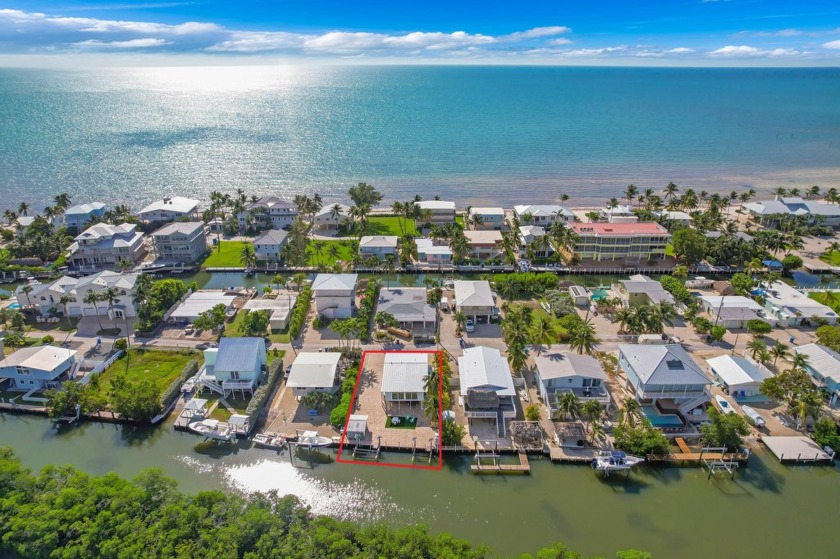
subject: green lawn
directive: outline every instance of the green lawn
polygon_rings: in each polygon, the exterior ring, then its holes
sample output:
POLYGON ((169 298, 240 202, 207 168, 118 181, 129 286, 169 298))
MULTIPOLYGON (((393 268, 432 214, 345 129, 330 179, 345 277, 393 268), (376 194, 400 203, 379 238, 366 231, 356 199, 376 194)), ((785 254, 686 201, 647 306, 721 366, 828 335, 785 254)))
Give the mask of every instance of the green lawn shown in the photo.
MULTIPOLYGON (((391 216, 373 216, 368 218, 368 228, 366 232, 367 235, 391 235, 402 236, 409 233, 416 235, 418 234, 414 220, 405 220, 393 215, 391 216)), ((352 236, 356 234, 355 229, 351 227, 350 229, 343 228, 339 229, 339 235, 344 236, 352 236)))
POLYGON ((834 266, 840 266, 840 251, 833 251, 826 255, 819 256, 819 259, 834 266))
MULTIPOLYGON (((246 395, 244 398, 239 395, 232 395, 225 398, 226 402, 234 409, 236 414, 244 415, 251 398, 246 395)), ((225 421, 229 420, 233 412, 220 403, 212 413, 211 417, 220 421, 225 421)), ((208 408, 214 400, 218 399, 218 397, 212 397, 208 399, 208 408)))
POLYGON ((100 380, 102 393, 107 394, 111 381, 118 374, 125 372, 130 380, 151 379, 162 392, 180 375, 186 365, 192 360, 200 357, 200 353, 196 351, 169 351, 134 349, 129 349, 129 356, 123 355, 114 364, 101 374, 100 380), (128 361, 128 369, 125 368, 128 361))
POLYGON ((833 309, 835 312, 840 313, 840 292, 836 291, 832 292, 813 292, 809 294, 810 298, 833 309))
MULTIPOLYGON (((243 333, 239 331, 239 327, 241 324, 247 311, 240 310, 235 317, 233 321, 225 326, 224 337, 244 337, 243 333)), ((272 343, 291 343, 288 327, 284 330, 280 331, 272 331, 267 334, 272 343)))
POLYGON ((460 215, 455 217, 455 222, 463 229, 465 229, 464 220, 464 216, 460 215))
POLYGON ((328 266, 333 264, 338 260, 346 262, 352 260, 354 255, 350 243, 347 241, 334 240, 336 241, 321 241, 323 248, 320 254, 316 254, 314 247, 314 241, 310 241, 307 246, 307 261, 310 266, 317 266, 322 264, 328 266), (332 256, 330 251, 332 246, 336 246, 338 251, 337 256, 332 256))
POLYGON ((240 257, 243 247, 252 243, 241 241, 221 241, 220 246, 214 246, 211 252, 202 264, 203 268, 212 267, 243 267, 240 257))
POLYGON ((387 416, 385 428, 406 429, 415 429, 417 424, 417 418, 411 417, 387 416), (399 423, 395 424, 392 423, 392 417, 399 417, 399 423))
POLYGON ((70 317, 70 323, 68 324, 68 318, 63 318, 57 323, 40 323, 35 320, 35 316, 27 314, 26 316, 26 324, 30 330, 46 331, 67 332, 74 331, 79 320, 77 317, 70 317))
POLYGON ((560 336, 568 334, 568 330, 558 323, 558 319, 548 313, 541 307, 538 305, 532 309, 534 310, 532 314, 534 322, 536 322, 541 319, 549 319, 552 325, 556 336, 554 342, 560 343, 560 336))

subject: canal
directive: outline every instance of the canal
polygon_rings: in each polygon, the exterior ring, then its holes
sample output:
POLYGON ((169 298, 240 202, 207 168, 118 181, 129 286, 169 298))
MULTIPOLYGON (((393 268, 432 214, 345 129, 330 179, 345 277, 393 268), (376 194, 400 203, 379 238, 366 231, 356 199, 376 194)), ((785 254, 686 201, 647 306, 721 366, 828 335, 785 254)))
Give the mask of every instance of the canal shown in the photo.
POLYGON ((840 470, 833 467, 783 466, 761 452, 754 454, 747 469, 738 472, 734 481, 723 477, 710 480, 697 468, 644 468, 605 480, 586 466, 556 465, 533 458, 531 476, 477 476, 469 472, 469 457, 447 459, 442 471, 429 471, 335 463, 295 468, 285 453, 249 448, 247 441, 230 447, 203 444, 195 435, 173 431, 168 425, 153 429, 91 423, 58 431, 43 417, 0 414, 0 445, 11 446, 26 466, 37 470, 46 465, 70 463, 94 475, 113 471, 128 478, 149 467, 160 467, 187 492, 220 488, 244 492, 274 489, 298 496, 317 513, 364 521, 380 519, 395 523, 425 523, 434 532, 446 531, 508 555, 534 551, 558 540, 588 555, 613 556, 616 549, 635 548, 651 551, 656 558, 720 558, 822 557, 835 555, 837 539, 833 531, 840 494, 840 470))

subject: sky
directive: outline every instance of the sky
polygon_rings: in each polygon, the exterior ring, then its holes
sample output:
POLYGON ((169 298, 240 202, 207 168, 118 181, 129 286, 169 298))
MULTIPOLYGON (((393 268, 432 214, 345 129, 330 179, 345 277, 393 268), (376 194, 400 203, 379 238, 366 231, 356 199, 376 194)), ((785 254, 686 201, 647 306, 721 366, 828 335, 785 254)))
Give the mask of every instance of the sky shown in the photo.
POLYGON ((0 0, 0 65, 181 62, 232 63, 278 60, 303 62, 400 63, 577 64, 753 66, 840 66, 840 0, 641 0, 541 0, 401 0, 397 1, 345 0, 197 0, 193 1, 91 0, 0 0))

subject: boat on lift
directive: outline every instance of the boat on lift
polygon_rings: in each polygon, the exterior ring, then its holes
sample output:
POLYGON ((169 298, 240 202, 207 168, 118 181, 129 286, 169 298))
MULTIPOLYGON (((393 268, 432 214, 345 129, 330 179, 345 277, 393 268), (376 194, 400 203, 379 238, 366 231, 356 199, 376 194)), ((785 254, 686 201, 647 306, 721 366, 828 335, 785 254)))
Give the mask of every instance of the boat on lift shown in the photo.
POLYGON ((215 419, 209 418, 188 424, 188 429, 209 439, 226 442, 232 441, 236 435, 232 427, 227 423, 219 421, 215 419))
POLYGON ((268 432, 264 433, 259 433, 254 435, 251 439, 253 443, 257 446, 266 448, 281 449, 286 446, 286 438, 284 435, 277 433, 268 432))
POLYGON ((591 464, 593 469, 604 472, 608 475, 611 471, 626 471, 644 461, 644 459, 636 456, 628 455, 625 452, 616 450, 600 450, 593 458, 591 464))
POLYGON ((321 436, 320 437, 316 431, 305 431, 299 435, 296 442, 299 447, 309 447, 316 448, 327 447, 333 444, 332 438, 321 436))

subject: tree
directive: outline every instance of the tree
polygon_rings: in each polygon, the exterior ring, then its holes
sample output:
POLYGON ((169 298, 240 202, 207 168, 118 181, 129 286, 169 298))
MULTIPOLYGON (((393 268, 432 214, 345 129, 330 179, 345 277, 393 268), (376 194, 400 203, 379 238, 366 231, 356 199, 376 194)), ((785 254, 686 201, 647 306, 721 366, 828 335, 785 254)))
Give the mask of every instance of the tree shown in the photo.
POLYGON ((833 418, 829 416, 822 416, 815 423, 813 437, 816 442, 822 447, 827 446, 836 451, 840 450, 840 437, 837 425, 833 418))
POLYGON ((374 317, 374 322, 378 328, 383 330, 392 327, 396 327, 400 324, 395 317, 391 314, 386 312, 381 311, 376 313, 374 317))
POLYGON ((743 447, 743 437, 750 433, 749 425, 743 415, 734 413, 724 414, 711 406, 707 411, 710 422, 702 425, 701 430, 701 437, 704 444, 714 447, 721 447, 725 446, 728 449, 735 450, 743 447))
POLYGON ((576 395, 572 392, 563 392, 561 395, 556 397, 555 406, 555 415, 554 419, 557 421, 566 421, 568 417, 573 421, 581 417, 582 411, 582 406, 580 401, 576 395))
POLYGON ((747 345, 747 349, 751 351, 751 354, 754 360, 757 354, 761 351, 766 349, 767 345, 765 341, 761 339, 756 338, 749 341, 747 345))
POLYGON ((441 434, 442 442, 444 446, 458 446, 462 445, 462 441, 466 433, 464 427, 460 425, 452 418, 445 418, 443 424, 441 434))
POLYGON ((216 330, 224 324, 226 320, 226 309, 224 304, 219 304, 199 314, 199 316, 194 320, 193 325, 197 330, 206 330, 211 331, 216 330))
POLYGON ((361 182, 349 189, 347 194, 357 208, 366 207, 376 207, 381 201, 384 196, 371 185, 361 182))
POLYGON ((245 268, 255 268, 257 264, 257 259, 255 251, 253 245, 247 244, 242 247, 240 254, 240 261, 245 268))
POLYGON ((798 256, 789 254, 783 258, 781 262, 783 267, 784 271, 790 271, 798 269, 803 266, 803 260, 798 256))
POLYGON ((717 326, 713 326, 710 330, 709 334, 712 340, 716 342, 720 342, 724 337, 726 333, 726 328, 722 326, 718 325, 717 326))
POLYGON ((540 409, 538 405, 532 403, 527 406, 525 410, 525 419, 528 421, 539 421, 541 417, 540 409))
POLYGON ((640 425, 633 425, 627 424, 614 427, 613 434, 616 448, 623 450, 633 455, 644 457, 649 454, 660 455, 667 454, 670 449, 670 443, 663 433, 659 430, 652 427, 649 420, 644 418, 640 425))
POLYGON ((99 294, 91 290, 86 293, 82 301, 87 304, 92 304, 96 315, 100 331, 103 330, 100 314, 99 315, 98 302, 101 300, 99 294))
POLYGON ((706 239, 704 235, 695 229, 683 228, 676 231, 673 235, 672 240, 672 244, 675 256, 681 261, 689 265, 694 265, 701 261, 704 257, 706 253, 706 239))
POLYGON ((594 440, 597 428, 600 424, 600 421, 603 416, 603 409, 598 401, 594 400, 588 400, 581 406, 581 414, 586 422, 586 428, 590 437, 590 441, 594 443, 594 440))
POLYGON ((573 328, 570 332, 570 336, 569 343, 571 348, 581 354, 591 354, 600 342, 595 333, 595 328, 590 318, 573 328))
POLYGON ((162 411, 161 392, 150 379, 129 380, 124 373, 118 373, 111 382, 109 397, 115 412, 128 419, 141 422, 148 422, 162 411))
POLYGON ((743 273, 737 273, 732 276, 730 282, 733 288, 739 295, 748 296, 752 290, 756 282, 749 276, 743 273))
POLYGON ((21 291, 25 294, 27 302, 27 307, 31 309, 32 306, 29 294, 33 291, 33 286, 27 283, 28 284, 23 285, 21 289, 21 291))
POLYGON ((268 312, 264 310, 253 310, 251 311, 241 311, 246 312, 239 326, 239 332, 249 336, 263 336, 266 334, 269 324, 268 312))
POLYGON ((453 314, 453 318, 456 324, 456 335, 461 335, 464 326, 466 322, 467 318, 466 314, 459 310, 453 314))
POLYGON ((787 345, 781 342, 777 342, 775 345, 770 348, 770 354, 773 359, 773 364, 775 367, 778 358, 787 358, 789 355, 789 349, 787 345))
POLYGON ((817 328, 815 334, 819 343, 828 347, 836 351, 840 351, 840 326, 825 325, 817 328))
POLYGON ((635 425, 642 420, 641 404, 633 397, 626 397, 623 402, 623 408, 621 414, 621 418, 620 425, 635 425))
POLYGON ((545 317, 541 317, 534 323, 532 331, 532 340, 538 355, 542 352, 543 346, 548 349, 551 349, 551 345, 556 336, 553 325, 549 319, 545 317))
POLYGON ((769 398, 786 404, 789 412, 796 416, 800 419, 800 424, 804 423, 806 416, 816 414, 822 401, 822 396, 817 388, 813 384, 809 374, 801 368, 795 367, 777 374, 764 380, 761 385, 760 392, 769 398))
POLYGON ((767 334, 771 332, 772 328, 770 324, 760 319, 752 319, 747 322, 747 329, 755 336, 762 336, 767 334))

